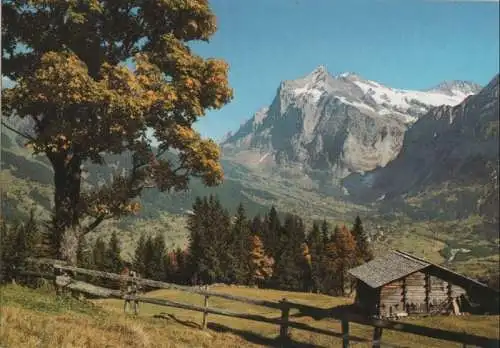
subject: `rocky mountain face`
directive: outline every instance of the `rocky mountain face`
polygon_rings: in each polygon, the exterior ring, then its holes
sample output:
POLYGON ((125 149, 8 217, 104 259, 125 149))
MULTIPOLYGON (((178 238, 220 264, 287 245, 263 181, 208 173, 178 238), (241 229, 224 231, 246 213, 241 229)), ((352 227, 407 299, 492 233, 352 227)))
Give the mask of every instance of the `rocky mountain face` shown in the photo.
POLYGON ((453 106, 458 104, 466 97, 477 92, 481 87, 472 83, 460 81, 446 82, 426 91, 399 90, 384 86, 376 82, 367 80, 353 73, 346 73, 335 76, 330 75, 324 67, 320 66, 307 76, 296 80, 282 82, 271 105, 260 110, 235 133, 227 136, 221 145, 224 157, 256 169, 284 171, 293 170, 300 175, 306 175, 312 178, 327 178, 334 181, 347 176, 352 173, 369 171, 379 167, 384 167, 395 158, 401 150, 406 130, 433 107, 441 105, 453 106))
POLYGON ((477 94, 468 97, 457 106, 443 106, 435 108, 420 118, 406 133, 402 148, 396 159, 389 163, 386 167, 362 174, 352 174, 344 180, 344 185, 352 196, 364 199, 387 199, 403 195, 414 195, 430 188, 442 187, 444 183, 461 187, 475 187, 476 198, 470 199, 462 199, 463 203, 469 201, 476 205, 470 208, 482 215, 496 216, 498 221, 498 171, 499 151, 498 147, 499 137, 499 76, 497 75, 488 85, 477 94))

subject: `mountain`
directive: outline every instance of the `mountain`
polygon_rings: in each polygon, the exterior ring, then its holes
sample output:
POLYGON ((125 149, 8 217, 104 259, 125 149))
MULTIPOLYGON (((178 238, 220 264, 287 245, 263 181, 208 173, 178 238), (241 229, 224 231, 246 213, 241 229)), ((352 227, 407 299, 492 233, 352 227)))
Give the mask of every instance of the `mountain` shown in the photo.
MULTIPOLYGON (((300 214, 309 225, 312 220, 325 219, 336 224, 351 224, 356 215, 360 215, 365 227, 383 253, 385 247, 414 250, 420 255, 440 262, 453 256, 454 265, 481 272, 498 263, 498 177, 496 169, 498 129, 498 77, 476 95, 479 86, 458 81, 445 82, 425 91, 396 90, 351 73, 332 76, 321 66, 303 79, 282 82, 271 105, 260 110, 235 133, 228 133, 222 143, 225 180, 218 188, 205 188, 199 180, 192 180, 188 191, 183 193, 161 193, 154 189, 147 189, 140 198, 143 208, 138 216, 104 223, 94 235, 109 236, 110 231, 117 231, 130 253, 140 233, 164 233, 169 243, 182 245, 186 240, 185 212, 191 209, 196 196, 217 194, 226 208, 233 212, 241 201, 250 215, 265 213, 274 204, 279 211, 300 214)), ((2 218, 25 217, 31 207, 36 207, 41 216, 47 217, 52 207, 53 173, 44 156, 34 156, 23 146, 24 140, 2 126, 0 183, 2 188, 2 218)), ((125 153, 118 156, 106 156, 106 166, 87 166, 86 186, 107 178, 113 173, 127 167, 130 160, 125 153)), ((26 133, 32 125, 14 119, 10 124, 26 133)))
MULTIPOLYGON (((498 169, 499 151, 498 147, 499 135, 499 75, 477 94, 468 97, 456 107, 444 106, 433 108, 416 122, 406 133, 402 148, 397 158, 384 167, 362 174, 352 174, 343 181, 351 196, 364 201, 382 199, 388 200, 402 196, 411 197, 434 190, 442 190, 445 184, 448 190, 459 189, 463 192, 456 200, 461 206, 455 213, 475 213, 489 215, 498 221, 498 169)), ((453 203, 448 201, 446 209, 452 211, 453 203)))
POLYGON ((347 176, 352 173, 369 171, 379 167, 384 167, 398 155, 401 149, 406 130, 433 107, 441 105, 457 105, 466 97, 478 91, 479 86, 473 83, 457 81, 446 82, 426 91, 415 91, 390 88, 374 81, 367 80, 354 73, 345 73, 335 76, 330 75, 324 66, 320 66, 311 73, 300 79, 282 82, 271 105, 260 110, 233 134, 228 135, 221 144, 224 158, 244 165, 255 170, 262 170, 288 177, 306 177, 329 184, 347 176))

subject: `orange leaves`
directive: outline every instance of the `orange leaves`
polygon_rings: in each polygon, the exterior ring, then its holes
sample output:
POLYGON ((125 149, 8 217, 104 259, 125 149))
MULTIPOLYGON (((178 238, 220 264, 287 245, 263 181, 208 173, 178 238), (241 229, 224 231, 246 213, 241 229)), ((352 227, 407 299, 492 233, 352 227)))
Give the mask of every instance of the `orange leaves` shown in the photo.
POLYGON ((141 206, 139 202, 134 202, 132 203, 127 205, 125 208, 126 211, 134 214, 138 214, 140 212, 141 206))

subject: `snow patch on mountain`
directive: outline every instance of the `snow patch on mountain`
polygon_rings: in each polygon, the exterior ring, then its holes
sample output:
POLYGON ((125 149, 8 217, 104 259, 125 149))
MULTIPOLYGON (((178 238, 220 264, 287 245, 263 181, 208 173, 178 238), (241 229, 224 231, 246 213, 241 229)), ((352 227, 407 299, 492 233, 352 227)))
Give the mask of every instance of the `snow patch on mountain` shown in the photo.
MULTIPOLYGON (((473 92, 465 93, 457 90, 454 94, 450 95, 436 91, 417 91, 397 89, 390 88, 373 81, 361 80, 357 79, 352 82, 362 89, 365 94, 370 96, 376 103, 382 106, 391 106, 401 110, 401 111, 405 111, 411 108, 415 102, 431 106, 447 105, 454 106, 459 104, 468 96, 473 92)), ((421 107, 421 111, 426 108, 421 107)))

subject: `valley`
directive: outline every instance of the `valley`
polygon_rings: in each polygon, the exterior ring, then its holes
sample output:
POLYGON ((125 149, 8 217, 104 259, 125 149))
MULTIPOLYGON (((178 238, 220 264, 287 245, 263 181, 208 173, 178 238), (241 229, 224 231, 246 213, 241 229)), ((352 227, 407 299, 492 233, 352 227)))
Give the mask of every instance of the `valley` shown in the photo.
MULTIPOLYGON (((251 216, 264 215, 273 204, 280 213, 290 212, 301 216, 309 226, 313 221, 326 219, 331 224, 351 224, 356 214, 360 216, 372 237, 376 251, 381 253, 390 248, 410 250, 438 263, 449 263, 449 267, 481 275, 497 268, 498 252, 498 186, 495 165, 498 155, 498 120, 498 75, 482 90, 475 84, 455 81, 441 84, 428 91, 407 91, 395 90, 352 74, 330 75, 324 67, 319 67, 306 77, 282 83, 271 106, 258 112, 233 135, 228 135, 221 144, 225 180, 219 187, 207 188, 197 179, 191 180, 188 191, 163 193, 153 188, 145 190, 140 199, 142 208, 139 214, 117 221, 106 221, 90 238, 109 235, 111 231, 118 231, 123 245, 125 257, 129 257, 140 234, 164 233, 169 248, 187 245, 186 218, 196 197, 216 194, 227 209, 233 213, 241 201, 251 216), (447 102, 450 106, 434 106, 447 102)), ((4 127, 2 134, 2 212, 6 220, 25 217, 33 207, 39 219, 47 219, 52 206, 52 172, 46 158, 32 156, 19 136, 4 127)), ((107 157, 105 166, 88 165, 84 187, 90 187, 127 167, 130 160, 124 155, 107 157)), ((18 121, 14 126, 29 129, 29 125, 18 121)))

